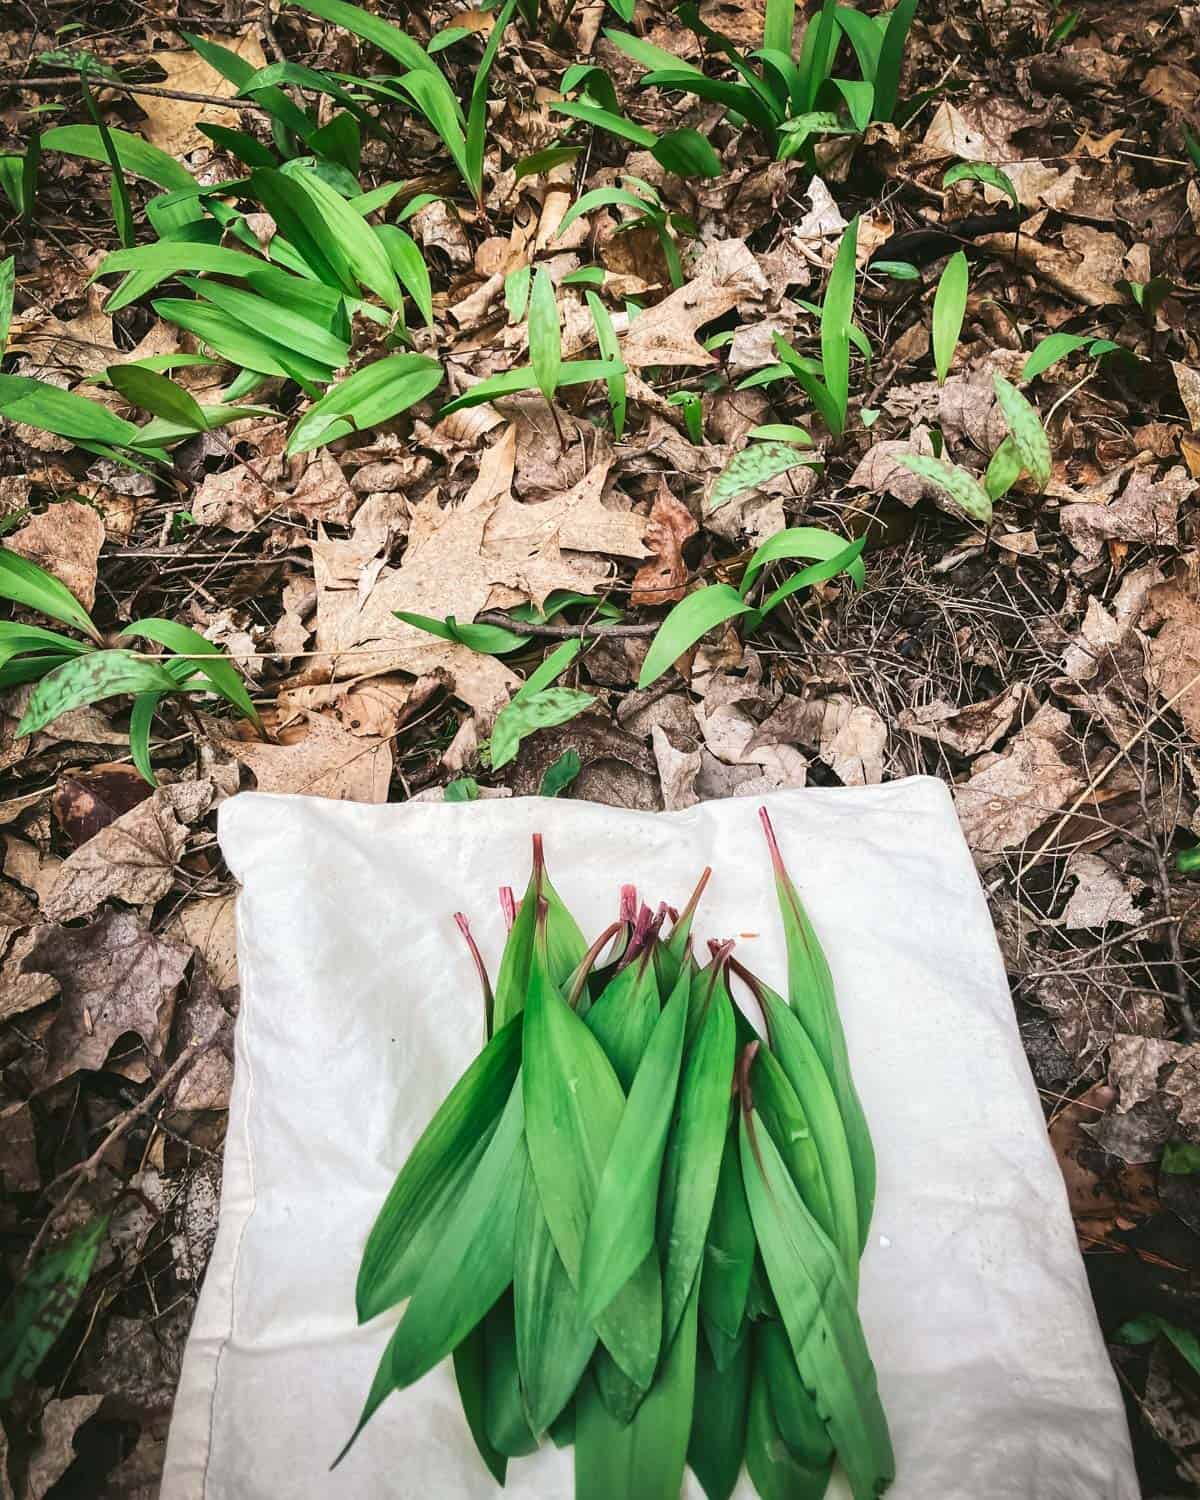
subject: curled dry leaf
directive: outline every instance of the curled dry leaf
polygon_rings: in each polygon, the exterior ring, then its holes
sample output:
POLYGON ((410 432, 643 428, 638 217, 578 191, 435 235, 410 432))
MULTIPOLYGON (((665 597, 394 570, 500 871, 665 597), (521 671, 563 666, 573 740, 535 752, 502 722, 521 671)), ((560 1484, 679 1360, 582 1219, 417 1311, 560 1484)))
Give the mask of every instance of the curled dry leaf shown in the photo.
POLYGON ((711 366, 717 364, 716 356, 705 350, 696 338, 698 329, 734 308, 746 292, 740 282, 720 283, 707 277, 698 277, 637 317, 621 341, 621 355, 626 364, 636 370, 656 365, 677 366, 711 366))
POLYGON ((103 1395, 82 1395, 49 1401, 42 1413, 39 1440, 30 1458, 27 1472, 25 1493, 28 1500, 42 1500, 74 1462, 77 1456, 74 1441, 78 1429, 97 1411, 104 1399, 103 1395))
POLYGON ((191 949, 148 932, 133 914, 109 909, 88 926, 72 929, 54 925, 37 929, 23 964, 26 971, 56 979, 61 992, 60 1006, 45 1040, 44 1064, 35 1082, 43 1090, 78 1070, 101 1068, 118 1037, 136 1032, 153 1056, 161 1057, 170 1028, 176 991, 191 957, 191 949))
POLYGON ((675 497, 666 481, 666 476, 661 476, 645 534, 652 553, 652 560, 642 565, 634 579, 630 602, 633 607, 663 605, 683 599, 689 572, 682 551, 684 544, 698 532, 698 526, 688 507, 675 497))
POLYGON ((1097 928, 1113 922, 1133 926, 1143 920, 1144 913, 1135 904, 1136 897, 1145 889, 1145 883, 1135 876, 1123 874, 1106 859, 1088 852, 1078 852, 1067 861, 1066 874, 1077 882, 1061 918, 1062 925, 1069 930, 1097 928))
POLYGON ((853 702, 842 695, 834 694, 825 700, 819 747, 821 758, 846 786, 879 784, 883 778, 883 756, 887 742, 887 728, 878 712, 868 705, 853 702))
POLYGON ((1024 701, 1026 689, 1024 684, 1014 683, 994 696, 977 703, 961 706, 942 699, 902 711, 897 721, 900 729, 923 738, 931 739, 963 756, 974 756, 992 749, 1009 730, 1024 701))
POLYGON ((163 930, 164 936, 193 947, 203 959, 208 973, 219 990, 225 990, 237 985, 236 923, 235 898, 231 895, 220 895, 187 902, 175 910, 163 930))
POLYGON ((664 810, 675 811, 696 805, 701 800, 697 791, 697 779, 701 771, 702 757, 697 740, 677 735, 678 744, 662 725, 654 724, 652 731, 652 744, 659 777, 664 810))
POLYGON ((1178 508, 1196 490, 1196 484, 1182 466, 1176 466, 1160 477, 1147 466, 1140 466, 1133 471, 1121 495, 1107 504, 1071 504, 1063 507, 1060 518, 1062 530, 1081 557, 1088 562, 1099 560, 1108 541, 1131 541, 1169 547, 1178 541, 1178 508))

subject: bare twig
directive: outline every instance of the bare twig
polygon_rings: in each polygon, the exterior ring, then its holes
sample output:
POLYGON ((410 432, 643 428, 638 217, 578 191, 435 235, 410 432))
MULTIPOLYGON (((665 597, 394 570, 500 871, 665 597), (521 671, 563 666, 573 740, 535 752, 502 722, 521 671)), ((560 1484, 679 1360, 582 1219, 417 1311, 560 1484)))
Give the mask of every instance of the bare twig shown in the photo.
POLYGON ((500 611, 490 611, 479 614, 475 622, 503 627, 518 635, 562 640, 578 638, 582 635, 616 637, 644 637, 653 635, 658 631, 661 621, 634 623, 559 625, 548 623, 543 624, 514 620, 500 611))
MULTIPOLYGON (((153 85, 129 83, 108 78, 99 79, 93 74, 92 82, 98 90, 113 89, 135 95, 145 95, 210 105, 228 109, 247 109, 270 115, 271 111, 265 106, 252 99, 233 96, 219 96, 153 85)), ((78 74, 65 74, 60 77, 0 78, 0 90, 7 90, 69 88, 79 80, 78 74)))

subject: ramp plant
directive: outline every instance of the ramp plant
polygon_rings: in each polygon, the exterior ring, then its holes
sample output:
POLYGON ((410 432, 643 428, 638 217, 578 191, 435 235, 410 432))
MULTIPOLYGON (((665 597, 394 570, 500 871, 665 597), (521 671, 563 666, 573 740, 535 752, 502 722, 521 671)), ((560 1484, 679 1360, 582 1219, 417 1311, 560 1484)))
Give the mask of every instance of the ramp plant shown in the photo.
POLYGON ((734 959, 732 942, 712 942, 706 966, 693 956, 693 924, 709 870, 681 911, 649 907, 625 886, 618 916, 590 945, 549 879, 539 835, 523 900, 501 899, 510 925, 494 988, 465 916, 456 915, 483 990, 484 1045, 428 1124, 400 1171, 365 1244, 355 1294, 360 1323, 406 1303, 387 1345, 355 1431, 337 1463, 388 1397, 452 1358, 466 1428, 494 1480, 546 1440, 573 1448, 576 1500, 677 1500, 688 1465, 711 1500, 728 1500, 744 1466, 759 1495, 821 1497, 839 1463, 855 1500, 880 1496, 895 1474, 888 1428, 856 1303, 859 1266, 875 1199, 875 1163, 869 1130, 853 1080, 830 970, 764 811, 787 954, 786 999, 734 959), (759 1034, 733 1001, 733 984, 745 985, 765 1025, 759 1034))

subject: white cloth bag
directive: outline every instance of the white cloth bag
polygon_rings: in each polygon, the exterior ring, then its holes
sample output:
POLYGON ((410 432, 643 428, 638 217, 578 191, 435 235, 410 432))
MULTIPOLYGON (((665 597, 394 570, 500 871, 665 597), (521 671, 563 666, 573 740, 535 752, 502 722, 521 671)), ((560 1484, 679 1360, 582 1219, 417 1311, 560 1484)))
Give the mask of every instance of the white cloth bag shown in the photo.
MULTIPOLYGON (((353 1427, 396 1314, 356 1327, 353 1294, 360 1249, 396 1171, 439 1102, 482 1044, 479 983, 451 915, 462 908, 494 973, 504 933, 496 888, 526 885, 532 831, 543 832, 551 877, 590 938, 615 916, 619 885, 634 881, 648 902, 682 903, 706 863, 715 869, 696 924, 697 937, 735 937, 743 960, 780 989, 786 973, 770 865, 752 800, 724 800, 661 816, 546 798, 372 806, 246 793, 221 808, 220 844, 241 887, 238 932, 242 997, 218 1236, 186 1353, 170 1434, 161 1500, 472 1500, 500 1493, 472 1450, 448 1363, 385 1403, 336 1472, 328 1467, 353 1427)), ((879 1194, 862 1276, 861 1311, 893 1431, 898 1471, 892 1500, 1137 1500, 1124 1410, 1094 1314, 1063 1190, 1018 1034, 987 907, 944 785, 925 778, 862 789, 785 791, 766 798, 784 852, 833 969, 853 1067, 878 1152, 879 1194)), ((572 1455, 547 1445, 534 1457, 510 1462, 507 1494, 517 1500, 570 1500, 572 1455)), ((685 1495, 703 1495, 689 1473, 685 1495)), ((849 1495, 837 1476, 830 1497, 849 1495)))

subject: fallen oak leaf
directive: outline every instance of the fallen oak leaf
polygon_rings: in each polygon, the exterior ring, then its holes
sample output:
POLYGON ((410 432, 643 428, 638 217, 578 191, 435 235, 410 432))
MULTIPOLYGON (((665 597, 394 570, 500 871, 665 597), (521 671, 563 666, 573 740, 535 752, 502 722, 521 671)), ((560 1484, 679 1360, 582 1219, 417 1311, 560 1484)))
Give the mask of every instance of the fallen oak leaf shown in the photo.
POLYGON ((745 287, 718 283, 709 278, 701 277, 680 288, 655 306, 640 313, 620 342, 621 356, 626 365, 634 369, 657 365, 670 366, 711 366, 718 363, 717 357, 703 348, 695 336, 698 329, 733 309, 745 294, 745 287))
POLYGON ((259 791, 306 795, 371 803, 386 802, 392 767, 391 745, 389 740, 351 734, 325 715, 302 710, 308 727, 302 738, 288 744, 272 744, 229 739, 224 746, 255 774, 259 791))
POLYGON ((654 606, 677 602, 684 597, 689 570, 683 556, 683 545, 698 532, 698 525, 687 506, 672 493, 665 476, 661 476, 647 525, 646 538, 652 553, 651 560, 641 566, 635 576, 630 597, 631 607, 654 606))

